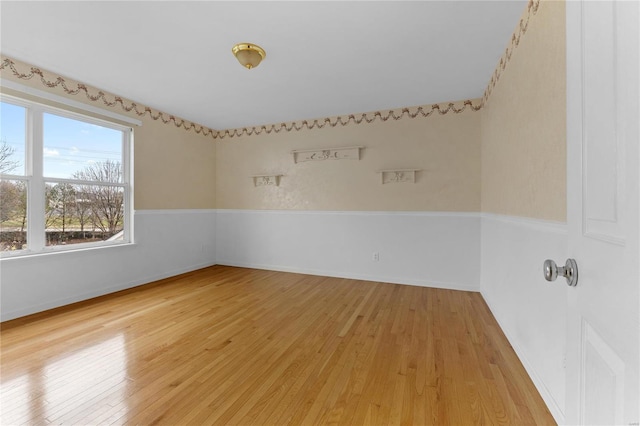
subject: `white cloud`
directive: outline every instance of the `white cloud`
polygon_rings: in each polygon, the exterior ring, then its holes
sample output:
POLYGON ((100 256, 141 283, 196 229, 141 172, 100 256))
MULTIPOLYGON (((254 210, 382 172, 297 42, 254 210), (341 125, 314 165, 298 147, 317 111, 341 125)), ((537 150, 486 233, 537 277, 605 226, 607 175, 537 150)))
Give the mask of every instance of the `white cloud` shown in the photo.
POLYGON ((77 146, 72 146, 69 151, 70 151, 71 154, 78 154, 76 153, 80 152, 79 148, 75 147, 77 146))
POLYGON ((55 149, 50 149, 45 147, 44 150, 44 156, 47 157, 55 157, 60 155, 59 151, 55 149))

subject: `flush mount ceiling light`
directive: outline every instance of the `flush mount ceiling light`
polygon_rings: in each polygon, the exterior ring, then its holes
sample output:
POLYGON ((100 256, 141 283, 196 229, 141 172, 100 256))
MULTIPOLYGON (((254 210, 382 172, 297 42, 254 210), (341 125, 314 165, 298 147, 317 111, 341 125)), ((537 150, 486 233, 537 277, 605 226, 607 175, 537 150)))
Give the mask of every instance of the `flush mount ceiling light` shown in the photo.
POLYGON ((260 47, 254 44, 248 43, 240 43, 233 46, 232 51, 235 56, 240 63, 242 65, 248 69, 256 68, 260 63, 266 56, 266 52, 260 47))

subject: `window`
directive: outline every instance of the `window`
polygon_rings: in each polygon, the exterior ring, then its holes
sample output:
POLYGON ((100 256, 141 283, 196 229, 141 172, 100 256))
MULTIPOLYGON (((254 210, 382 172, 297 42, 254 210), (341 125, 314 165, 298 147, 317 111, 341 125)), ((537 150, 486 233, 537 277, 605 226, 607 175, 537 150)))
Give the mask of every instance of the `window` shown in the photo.
POLYGON ((129 164, 132 130, 128 127, 37 103, 3 95, 0 100, 0 253, 4 256, 64 250, 131 242, 131 173, 129 164))

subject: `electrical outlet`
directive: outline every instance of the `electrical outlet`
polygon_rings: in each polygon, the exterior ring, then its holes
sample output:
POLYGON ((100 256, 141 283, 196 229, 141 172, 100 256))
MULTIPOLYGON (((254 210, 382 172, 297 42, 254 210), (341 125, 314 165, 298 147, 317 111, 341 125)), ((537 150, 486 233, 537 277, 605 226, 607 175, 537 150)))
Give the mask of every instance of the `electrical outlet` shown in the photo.
POLYGON ((378 262, 380 260, 379 257, 379 252, 374 252, 372 258, 374 262, 378 262))

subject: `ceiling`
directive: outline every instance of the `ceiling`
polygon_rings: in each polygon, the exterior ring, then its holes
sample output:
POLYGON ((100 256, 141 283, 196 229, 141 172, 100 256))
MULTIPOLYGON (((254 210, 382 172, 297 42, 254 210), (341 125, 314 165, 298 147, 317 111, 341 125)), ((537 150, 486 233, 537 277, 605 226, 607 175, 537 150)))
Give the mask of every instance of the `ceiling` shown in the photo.
POLYGON ((157 109, 218 130, 324 117, 481 97, 526 5, 526 0, 492 1, 449 1, 300 1, 294 2, 250 1, 111 1, 63 2, 1 1, 0 6, 0 51, 5 55, 80 81, 157 109), (242 68, 231 53, 232 46, 240 42, 256 43, 266 50, 267 56, 260 66, 252 70, 242 68))

